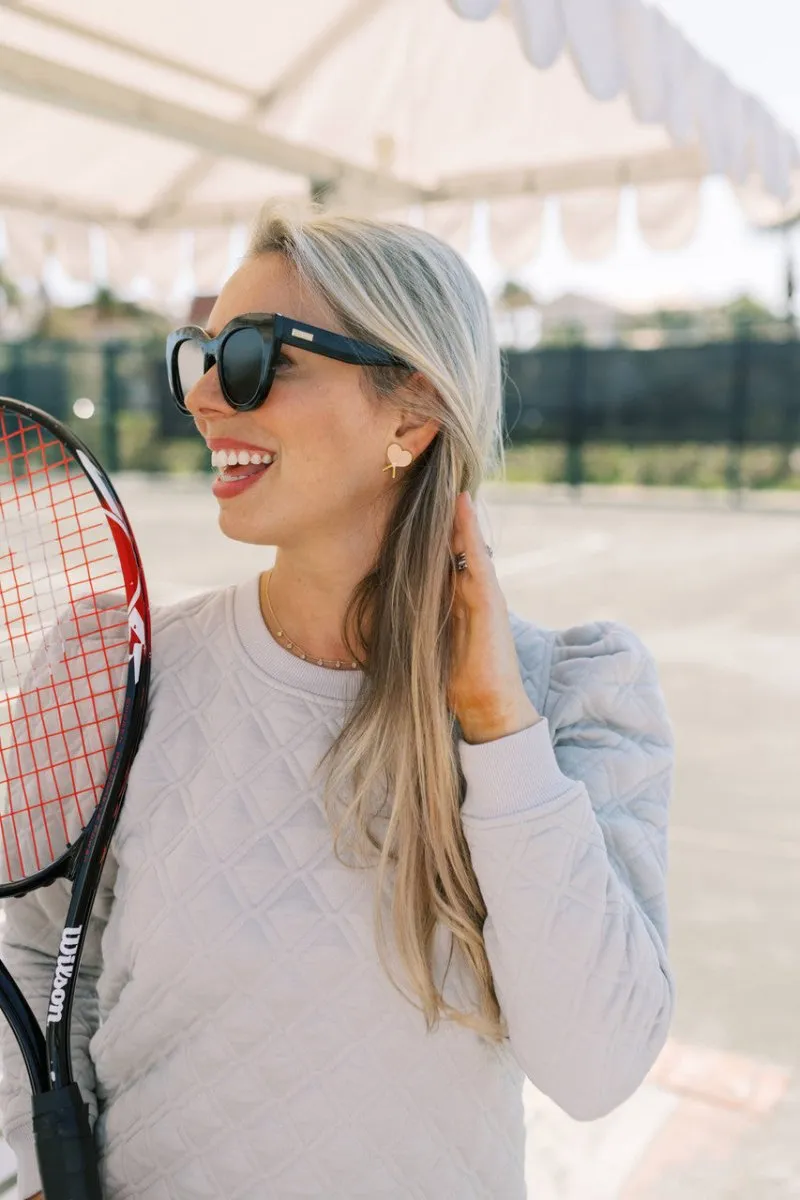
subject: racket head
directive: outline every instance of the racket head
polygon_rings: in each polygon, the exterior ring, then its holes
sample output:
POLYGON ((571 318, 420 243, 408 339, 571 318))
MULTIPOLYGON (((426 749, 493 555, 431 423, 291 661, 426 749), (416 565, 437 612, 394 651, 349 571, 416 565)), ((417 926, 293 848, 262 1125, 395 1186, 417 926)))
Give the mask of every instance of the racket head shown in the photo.
MULTIPOLYGON (((87 839, 94 841, 112 776, 119 775, 120 743, 129 738, 134 710, 139 731, 146 701, 150 641, 149 610, 140 556, 127 518, 113 487, 93 455, 68 428, 38 408, 0 396, 0 897, 21 894, 72 872, 87 839)), ((125 754, 125 774, 133 755, 125 754)))

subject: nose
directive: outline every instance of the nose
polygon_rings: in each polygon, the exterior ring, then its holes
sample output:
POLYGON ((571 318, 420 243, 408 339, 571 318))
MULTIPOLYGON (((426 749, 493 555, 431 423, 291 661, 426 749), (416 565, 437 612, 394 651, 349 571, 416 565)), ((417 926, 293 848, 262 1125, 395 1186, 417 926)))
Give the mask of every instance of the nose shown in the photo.
POLYGON ((221 391, 216 364, 214 362, 202 377, 195 383, 184 397, 184 402, 188 411, 196 420, 206 414, 211 415, 222 413, 230 413, 231 409, 221 391))

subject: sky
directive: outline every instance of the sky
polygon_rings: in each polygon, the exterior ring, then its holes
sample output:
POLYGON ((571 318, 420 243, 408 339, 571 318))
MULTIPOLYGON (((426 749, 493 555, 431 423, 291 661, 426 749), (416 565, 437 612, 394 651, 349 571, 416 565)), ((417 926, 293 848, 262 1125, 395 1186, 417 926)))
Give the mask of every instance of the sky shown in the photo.
MULTIPOLYGON (((566 291, 577 291, 614 302, 622 307, 639 309, 663 302, 670 305, 713 303, 748 293, 782 314, 785 310, 785 251, 782 238, 750 230, 726 181, 708 179, 703 188, 703 210, 697 234, 688 247, 673 253, 652 252, 641 240, 632 217, 631 203, 623 201, 619 243, 614 254, 596 265, 573 262, 564 249, 552 214, 547 226, 542 251, 533 264, 515 273, 540 299, 547 300, 566 291)), ((655 0, 657 6, 682 30, 698 51, 725 70, 734 83, 753 93, 800 139, 800 0, 655 0)), ((498 283, 498 270, 484 249, 477 247, 474 264, 487 287, 498 283)), ((795 263, 800 276, 800 235, 791 238, 795 263)))

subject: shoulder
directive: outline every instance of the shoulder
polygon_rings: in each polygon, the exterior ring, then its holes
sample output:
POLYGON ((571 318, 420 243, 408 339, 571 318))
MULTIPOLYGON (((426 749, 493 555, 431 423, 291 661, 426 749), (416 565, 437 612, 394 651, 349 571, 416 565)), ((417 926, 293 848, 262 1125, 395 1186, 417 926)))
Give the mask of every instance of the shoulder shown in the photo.
POLYGON ((153 630, 161 632, 172 628, 206 623, 210 619, 224 619, 224 613, 226 598, 234 589, 229 587, 207 590, 187 596, 169 604, 155 604, 151 606, 151 620, 153 630))
POLYGON ((170 604, 156 604, 151 607, 151 635, 154 665, 161 669, 174 667, 187 653, 208 643, 226 626, 229 618, 229 603, 234 589, 230 586, 193 595, 170 604))
POLYGON ((675 766, 675 739, 654 657, 633 629, 618 621, 598 620, 560 630, 548 630, 517 619, 516 634, 520 659, 544 664, 533 672, 540 693, 538 710, 548 721, 550 738, 560 770, 571 779, 583 781, 604 836, 606 846, 619 874, 637 894, 648 897, 645 908, 659 929, 666 929, 666 915, 661 882, 667 861, 667 829, 675 766))
POLYGON ((596 620, 559 630, 542 626, 509 613, 524 684, 533 702, 548 719, 555 739, 568 728, 598 724, 623 727, 629 736, 653 737, 671 746, 673 738, 656 662, 651 652, 636 632, 622 621, 596 620))

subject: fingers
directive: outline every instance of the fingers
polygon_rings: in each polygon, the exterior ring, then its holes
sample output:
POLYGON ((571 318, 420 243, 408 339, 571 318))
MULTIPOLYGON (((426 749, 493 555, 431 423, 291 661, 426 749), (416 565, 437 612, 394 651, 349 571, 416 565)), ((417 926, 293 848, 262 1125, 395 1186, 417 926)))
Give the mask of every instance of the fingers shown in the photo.
POLYGON ((476 579, 491 572, 491 555, 483 537, 475 506, 467 491, 458 494, 457 498, 451 549, 454 557, 462 552, 466 557, 467 571, 460 574, 470 574, 476 579))

